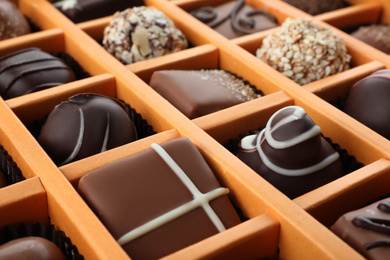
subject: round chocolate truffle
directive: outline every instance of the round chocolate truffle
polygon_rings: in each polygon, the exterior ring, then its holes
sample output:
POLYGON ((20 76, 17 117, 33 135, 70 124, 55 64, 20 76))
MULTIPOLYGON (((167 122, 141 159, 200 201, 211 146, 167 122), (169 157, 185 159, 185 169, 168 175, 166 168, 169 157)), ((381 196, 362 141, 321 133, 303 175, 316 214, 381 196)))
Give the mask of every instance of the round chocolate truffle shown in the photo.
POLYGON ((31 32, 30 27, 28 22, 24 16, 19 10, 17 6, 13 3, 7 0, 0 0, 0 40, 3 40, 23 35, 27 34, 31 32))
POLYGON ((285 2, 299 9, 312 15, 316 15, 335 10, 339 9, 344 7, 344 0, 333 0, 329 1, 319 0, 282 0, 285 2))
POLYGON ((303 85, 349 69, 349 64, 352 56, 347 53, 346 46, 343 44, 342 39, 338 36, 328 27, 322 27, 313 22, 309 19, 295 19, 287 18, 280 28, 269 35, 264 39, 262 45, 256 52, 256 56, 297 83, 303 85))
POLYGON ((231 1, 215 6, 205 6, 189 12, 195 17, 229 39, 230 39, 276 27, 279 25, 275 17, 268 13, 259 9, 252 8, 245 3, 245 0, 240 0, 238 1, 231 1))
POLYGON ((265 128, 259 133, 245 137, 240 141, 237 156, 261 176, 290 198, 293 199, 308 192, 334 180, 344 175, 344 171, 338 154, 331 146, 321 135, 320 128, 305 112, 303 108, 296 106, 288 106, 276 112, 269 120, 265 128))
POLYGON ((357 30, 350 34, 354 37, 386 53, 386 54, 390 54, 390 25, 384 24, 375 24, 367 26, 362 26, 357 30))
POLYGON ((105 29, 103 43, 105 49, 112 54, 124 64, 130 64, 135 62, 149 59, 185 49, 188 45, 187 40, 185 36, 164 13, 154 8, 143 6, 126 9, 121 12, 116 12, 113 18, 105 29))
POLYGON ((80 94, 75 96, 71 97, 67 101, 57 105, 49 115, 46 122, 42 127, 38 140, 43 148, 57 165, 63 165, 119 146, 130 142, 136 140, 137 136, 136 129, 133 123, 124 109, 123 104, 115 99, 95 94, 80 94))
POLYGON ((344 112, 351 116, 362 123, 383 136, 388 139, 390 139, 390 126, 389 122, 390 118, 390 70, 385 69, 377 71, 357 82, 353 85, 348 95, 344 108, 344 112))
POLYGON ((44 238, 38 237, 22 237, 24 238, 19 238, 6 243, 0 246, 0 259, 8 259, 10 260, 15 259, 24 260, 22 259, 37 260, 49 260, 53 259, 60 260, 65 260, 66 258, 63 252, 52 242, 44 238))

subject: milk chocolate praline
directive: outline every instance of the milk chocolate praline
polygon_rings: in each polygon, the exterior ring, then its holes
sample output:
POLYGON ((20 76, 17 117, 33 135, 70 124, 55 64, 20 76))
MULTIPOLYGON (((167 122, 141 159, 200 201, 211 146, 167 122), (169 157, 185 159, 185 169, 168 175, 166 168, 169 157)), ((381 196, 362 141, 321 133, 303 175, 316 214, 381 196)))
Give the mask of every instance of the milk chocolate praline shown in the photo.
POLYGON ((38 141, 44 149, 57 165, 61 165, 93 155, 119 146, 134 141, 137 137, 136 129, 133 123, 124 109, 123 104, 115 99, 95 94, 80 94, 69 98, 68 101, 63 102, 55 107, 48 117, 42 128, 38 141))
POLYGON ((390 25, 388 24, 371 24, 373 25, 362 26, 360 27, 355 31, 351 33, 352 36, 384 52, 387 54, 390 54, 390 25))
POLYGON ((81 178, 78 187, 78 191, 113 236, 132 259, 158 259, 202 240, 240 223, 240 220, 237 213, 227 197, 228 189, 221 187, 209 166, 200 153, 188 138, 179 138, 160 144, 152 144, 151 148, 139 153, 114 162, 88 173, 81 178), (202 197, 202 202, 198 199, 202 197))
POLYGON ((230 1, 217 6, 205 6, 191 11, 190 13, 195 17, 229 39, 230 39, 276 27, 278 26, 276 18, 265 11, 253 8, 247 5, 244 0, 237 1, 230 1))
POLYGON ((52 242, 47 239, 39 237, 32 237, 25 237, 12 240, 0 246, 0 259, 15 260, 21 260, 25 259, 32 260, 50 260, 54 259, 59 260, 65 260, 66 258, 62 251, 52 242))
POLYGON ((316 15, 335 10, 339 9, 344 7, 344 0, 333 0, 329 1, 319 0, 282 0, 285 2, 289 3, 289 4, 294 6, 299 9, 312 15, 316 15))
POLYGON ((27 34, 31 32, 30 26, 27 20, 15 4, 7 0, 0 0, 0 40, 3 40, 27 34))
POLYGON ((261 176, 290 198, 293 199, 308 192, 334 180, 344 175, 344 171, 338 154, 325 139, 321 136, 320 129, 306 113, 301 107, 293 106, 289 106, 278 111, 271 117, 263 131, 256 134, 247 136, 240 141, 237 156, 261 176))
POLYGON ((360 253, 366 258, 372 260, 385 260, 389 259, 390 251, 390 199, 388 198, 371 204, 360 209, 349 212, 340 217, 330 229, 352 247, 360 253))
POLYGON ((386 138, 390 140, 390 102, 389 104, 390 96, 390 70, 386 69, 377 71, 357 82, 352 86, 345 103, 344 110, 346 113, 386 138))
POLYGON ((54 1, 53 5, 59 9, 63 13, 71 20, 76 23, 82 22, 114 14, 117 11, 121 11, 127 8, 144 5, 143 0, 61 0, 57 1, 54 1))

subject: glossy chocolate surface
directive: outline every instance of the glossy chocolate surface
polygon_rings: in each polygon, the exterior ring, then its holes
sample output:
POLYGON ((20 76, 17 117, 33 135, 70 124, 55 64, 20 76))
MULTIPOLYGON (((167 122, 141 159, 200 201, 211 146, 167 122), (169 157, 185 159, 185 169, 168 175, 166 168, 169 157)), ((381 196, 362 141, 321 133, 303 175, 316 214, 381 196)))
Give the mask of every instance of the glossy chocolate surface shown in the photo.
POLYGON ((0 0, 0 40, 3 40, 27 34, 31 32, 29 24, 27 20, 15 4, 7 0, 0 0))
POLYGON ((363 26, 359 27, 359 29, 350 34, 352 35, 352 36, 388 54, 390 54, 390 25, 386 24, 373 24, 375 25, 363 26))
POLYGON ((277 111, 268 122, 266 128, 258 134, 245 137, 240 142, 237 154, 238 157, 261 176, 286 195, 292 199, 304 194, 336 179, 344 175, 343 168, 338 155, 327 141, 320 135, 320 129, 306 113, 302 108, 295 106, 290 106, 277 111))
POLYGON ((56 106, 49 115, 46 122, 42 127, 41 133, 38 140, 43 148, 57 165, 61 165, 87 157, 119 146, 133 141, 137 139, 136 129, 133 123, 123 108, 123 104, 115 99, 95 94, 79 94, 56 106))
POLYGON ((38 237, 25 237, 23 238, 15 239, 0 246, 0 259, 9 260, 54 260, 52 259, 61 260, 67 259, 60 249, 52 242, 44 238, 38 237))
POLYGON ((384 69, 386 70, 380 70, 357 82, 353 85, 349 93, 343 110, 349 115, 388 139, 390 139, 390 126, 389 122, 390 118, 390 70, 384 69))
POLYGON ((321 14, 327 12, 339 9, 344 7, 344 0, 333 0, 329 1, 319 0, 309 0, 311 1, 303 0, 283 0, 283 1, 288 3, 303 11, 313 15, 321 14))
POLYGON ((52 3, 71 20, 76 23, 90 20, 106 16, 113 15, 116 11, 121 11, 127 8, 144 5, 143 0, 62 0, 52 3))
POLYGON ((228 190, 220 186, 213 173, 197 149, 188 138, 179 138, 159 145, 153 144, 152 148, 135 155, 114 162, 87 174, 80 179, 78 190, 81 195, 103 223, 132 259, 156 259, 162 257, 240 223, 238 216, 226 195, 228 190), (201 206, 195 203, 200 193, 205 194, 206 199, 212 194, 220 193, 201 206), (158 219, 164 219, 163 224, 144 230, 148 226, 158 219), (206 214, 205 207, 216 214, 216 218, 210 216, 210 212, 206 214), (135 236, 123 243, 124 237, 130 234, 135 236), (190 204, 195 205, 191 209, 183 210, 190 204), (170 218, 177 210, 181 213, 170 218), (164 152, 168 154, 168 158, 163 157, 164 152), (141 231, 137 236, 132 232, 141 231))
POLYGON ((203 70, 199 71, 171 70, 157 71, 153 73, 150 82, 150 86, 171 103, 184 114, 191 119, 205 115, 260 97, 261 96, 255 93, 249 84, 229 73, 222 70, 203 70))
POLYGON ((48 88, 64 84, 76 80, 74 73, 62 60, 38 49, 39 48, 29 48, 4 56, 0 58, 0 94, 4 99, 8 99, 27 94, 48 88))
POLYGON ((245 4, 245 0, 240 0, 238 1, 231 1, 214 7, 212 6, 206 6, 189 12, 196 18, 205 23, 229 39, 232 39, 241 36, 257 32, 276 27, 279 26, 275 17, 261 10, 253 8, 245 4))
POLYGON ((333 232, 368 259, 373 260, 384 260, 389 258, 390 252, 390 199, 387 198, 360 209, 347 213, 339 218, 331 228, 333 232))

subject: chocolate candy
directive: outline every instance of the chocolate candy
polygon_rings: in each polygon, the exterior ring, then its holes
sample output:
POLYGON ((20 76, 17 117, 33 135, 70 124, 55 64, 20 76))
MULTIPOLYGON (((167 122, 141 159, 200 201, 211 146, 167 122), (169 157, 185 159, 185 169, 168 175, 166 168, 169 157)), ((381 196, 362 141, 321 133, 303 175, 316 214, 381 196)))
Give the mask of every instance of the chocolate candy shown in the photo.
POLYGON ((351 33, 352 36, 378 49, 386 53, 386 54, 390 54, 390 25, 386 24, 372 24, 374 25, 363 26, 359 27, 358 30, 355 31, 351 33))
POLYGON ((368 259, 373 260, 385 260, 389 258, 390 252, 390 199, 388 198, 379 201, 357 210, 345 214, 339 218, 331 228, 331 230, 352 247, 368 259))
POLYGON ((4 99, 8 99, 27 94, 52 87, 64 84, 76 80, 74 72, 60 59, 40 50, 37 48, 30 48, 15 52, 0 58, 0 94, 4 99))
POLYGON ((329 1, 317 0, 309 0, 311 1, 303 0, 282 0, 285 2, 289 3, 289 4, 294 6, 299 9, 312 15, 316 15, 335 10, 339 9, 344 7, 344 0, 333 0, 329 1))
POLYGON ((132 259, 157 259, 218 233, 239 223, 239 218, 227 196, 228 189, 220 187, 213 173, 197 149, 188 138, 180 138, 158 145, 153 143, 152 148, 135 155, 114 162, 88 173, 80 179, 78 191, 113 236, 132 259))
POLYGON ((66 258, 60 249, 52 242, 44 238, 38 237, 25 237, 23 238, 15 239, 0 246, 0 259, 6 259, 10 260, 15 259, 44 260, 50 260, 54 259, 59 260, 65 260, 66 258))
POLYGON ((13 3, 7 0, 0 0, 0 40, 3 40, 27 34, 31 32, 29 24, 27 20, 23 14, 19 10, 17 6, 13 3))
POLYGON ((390 126, 389 122, 390 116, 390 107, 389 103, 390 97, 390 70, 384 69, 373 73, 354 84, 351 89, 345 102, 344 111, 349 115, 388 139, 390 139, 390 126))
POLYGON ((46 122, 42 127, 38 140, 43 148, 57 165, 61 165, 87 157, 119 146, 130 142, 136 140, 137 136, 136 129, 133 123, 124 109, 123 104, 115 99, 95 94, 79 94, 56 106, 49 115, 46 122))
POLYGON ((150 79, 150 86, 164 97, 184 114, 191 119, 205 115, 228 107, 254 99, 261 96, 255 93, 251 86, 246 82, 230 73, 222 70, 203 70, 197 71, 173 70, 155 71, 150 79))
POLYGON ((304 19, 300 18, 295 19, 287 18, 283 24, 276 30, 264 39, 261 46, 256 52, 256 56, 274 68, 300 85, 304 85, 309 83, 349 69, 351 58, 341 38, 328 27, 322 27, 307 18, 304 19))
POLYGON ((104 35, 103 44, 105 49, 123 63, 127 64, 157 57, 182 50, 187 48, 188 44, 187 40, 185 36, 163 12, 151 7, 142 6, 127 9, 121 12, 117 12, 104 31, 104 35))
POLYGON ((205 6, 190 12, 192 15, 229 39, 230 39, 276 27, 279 26, 275 17, 261 10, 253 8, 245 4, 245 0, 240 0, 238 1, 231 1, 214 7, 210 6, 205 6))
POLYGON ((0 188, 4 187, 8 185, 8 183, 5 176, 1 171, 0 174, 0 188))
POLYGON ((306 113, 303 108, 296 106, 288 106, 277 111, 269 120, 265 128, 260 132, 256 134, 247 136, 240 141, 237 156, 261 176, 290 198, 293 199, 308 192, 334 180, 344 175, 344 171, 341 163, 339 159, 339 155, 321 135, 320 129, 306 113))
POLYGON ((76 23, 82 22, 114 14, 116 11, 120 11, 131 7, 143 5, 143 0, 61 0, 53 3, 53 5, 59 9, 63 13, 71 20, 76 23))

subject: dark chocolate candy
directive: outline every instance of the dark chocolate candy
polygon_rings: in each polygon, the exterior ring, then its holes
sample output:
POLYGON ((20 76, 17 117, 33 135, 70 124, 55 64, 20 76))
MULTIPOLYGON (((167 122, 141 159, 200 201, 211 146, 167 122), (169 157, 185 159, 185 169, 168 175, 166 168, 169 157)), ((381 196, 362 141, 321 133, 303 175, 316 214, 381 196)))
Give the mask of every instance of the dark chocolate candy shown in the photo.
POLYGON ((344 0, 333 0, 329 1, 319 0, 282 0, 285 2, 289 3, 289 4, 294 6, 299 9, 312 15, 316 15, 331 11, 333 11, 344 7, 344 0))
POLYGON ((59 9, 63 13, 71 20, 76 23, 82 22, 106 16, 113 15, 116 11, 121 11, 127 8, 144 5, 143 0, 61 0, 53 2, 53 5, 59 9))
POLYGON ((357 210, 345 214, 339 218, 331 228, 331 230, 352 247, 368 259, 373 260, 385 260, 389 259, 390 251, 390 199, 387 198, 357 210))
POLYGON ((0 0, 0 40, 3 40, 27 34, 31 32, 29 24, 27 20, 15 4, 7 0, 0 0))
POLYGON ((54 260, 52 259, 61 260, 67 259, 60 249, 52 242, 44 238, 38 237, 25 237, 23 238, 15 239, 0 246, 0 259, 9 260, 21 260, 25 259, 32 260, 54 260))
POLYGON ((308 192, 334 180, 344 175, 344 171, 341 163, 339 159, 339 155, 321 135, 319 126, 314 123, 301 107, 295 106, 289 106, 278 111, 270 118, 265 129, 258 134, 247 136, 240 141, 237 156, 260 175, 269 182, 290 198, 293 199, 308 192))
POLYGON ((214 7, 210 6, 205 6, 190 12, 193 16, 211 27, 221 34, 230 39, 276 27, 279 26, 275 17, 261 10, 253 8, 245 4, 245 0, 240 0, 238 1, 231 1, 214 7))
POLYGON ((0 58, 0 94, 4 99, 8 99, 56 86, 76 80, 74 73, 62 60, 38 49, 39 48, 30 48, 15 52, 0 58))
POLYGON ((364 78, 353 85, 349 93, 343 110, 349 115, 388 139, 390 139, 390 126, 389 122, 390 118, 390 70, 384 69, 373 73, 367 77, 364 78))
POLYGON ((42 127, 41 133, 38 140, 41 145, 48 154, 57 165, 61 165, 87 157, 119 146, 130 142, 136 140, 137 136, 136 129, 133 123, 125 111, 122 103, 112 98, 107 97, 95 94, 80 94, 75 96, 71 97, 67 101, 57 105, 49 115, 46 122, 42 127))
POLYGON ((0 174, 0 188, 4 187, 8 185, 8 183, 5 176, 1 171, 0 174))
POLYGON ((362 26, 360 27, 355 31, 351 33, 352 36, 378 49, 386 53, 386 54, 390 54, 390 25, 386 24, 372 24, 374 25, 362 26))
POLYGON ((191 119, 198 117, 241 103, 260 97, 260 95, 255 93, 253 89, 248 83, 243 80, 238 78, 232 74, 222 70, 203 70, 201 71, 169 70, 157 71, 153 73, 150 82, 150 86, 182 112, 184 114, 191 119))
POLYGON ((78 190, 81 195, 103 223, 132 259, 157 259, 218 233, 239 223, 239 218, 227 196, 228 190, 220 186, 213 173, 197 149, 188 138, 180 138, 158 145, 153 143, 152 148, 140 153, 109 164, 87 174, 80 179, 78 190), (202 203, 200 197, 205 199, 202 203))

